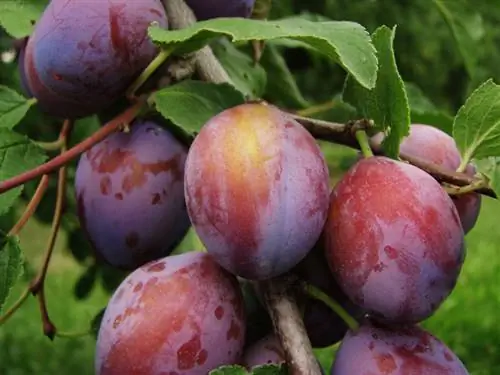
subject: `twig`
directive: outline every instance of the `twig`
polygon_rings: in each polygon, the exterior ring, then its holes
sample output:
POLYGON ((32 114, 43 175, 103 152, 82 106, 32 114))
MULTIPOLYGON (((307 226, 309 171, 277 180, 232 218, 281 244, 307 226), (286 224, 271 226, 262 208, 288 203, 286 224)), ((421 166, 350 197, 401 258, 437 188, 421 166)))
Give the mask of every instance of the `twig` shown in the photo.
POLYGON ((119 115, 102 127, 91 136, 60 155, 41 165, 33 169, 6 180, 0 183, 0 194, 27 182, 42 175, 51 173, 76 158, 82 153, 86 151, 104 139, 109 135, 116 131, 123 125, 133 120, 140 110, 144 101, 138 101, 119 115))
MULTIPOLYGON (((368 129, 372 126, 371 122, 363 119, 342 124, 304 117, 292 114, 289 114, 300 123, 317 139, 328 141, 347 146, 356 149, 361 149, 352 131, 353 127, 361 129, 368 129)), ((473 185, 475 192, 497 199, 496 193, 488 186, 484 186, 484 181, 479 178, 470 176, 466 174, 447 169, 435 164, 416 157, 411 156, 405 153, 400 153, 400 158, 405 161, 425 171, 434 177, 438 182, 452 184, 460 187, 473 185)), ((379 155, 384 155, 382 148, 374 142, 370 142, 370 146, 374 154, 379 155)))
MULTIPOLYGON (((43 261, 42 266, 38 273, 37 277, 33 280, 30 286, 30 290, 33 295, 37 296, 39 303, 43 327, 44 334, 52 340, 56 332, 56 328, 49 318, 46 303, 44 286, 48 268, 53 252, 60 226, 64 208, 66 192, 67 167, 64 165, 59 168, 57 189, 56 202, 50 235, 47 244, 43 261)), ((73 125, 72 121, 65 120, 60 136, 63 141, 61 152, 62 155, 67 149, 67 141, 73 125)))
POLYGON ((18 234, 22 229, 35 212, 45 193, 47 189, 49 180, 49 175, 44 175, 41 179, 37 188, 35 192, 20 218, 17 222, 8 233, 9 236, 13 236, 18 234))
POLYGON ((292 293, 292 289, 296 284, 290 275, 287 275, 260 282, 260 287, 263 292, 265 303, 273 324, 275 332, 279 338, 283 348, 288 366, 290 375, 317 375, 321 374, 321 370, 313 352, 302 318, 300 311, 295 300, 295 296, 292 293))

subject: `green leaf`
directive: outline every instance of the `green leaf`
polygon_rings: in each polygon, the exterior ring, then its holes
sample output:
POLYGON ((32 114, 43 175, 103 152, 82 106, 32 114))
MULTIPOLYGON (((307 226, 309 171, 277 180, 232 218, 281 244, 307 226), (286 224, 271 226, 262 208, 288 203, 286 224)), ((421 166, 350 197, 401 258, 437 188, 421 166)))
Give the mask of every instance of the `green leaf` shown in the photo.
POLYGON ((410 108, 411 122, 414 123, 418 123, 430 125, 440 129, 451 135, 453 130, 453 117, 438 109, 425 95, 418 86, 410 82, 405 82, 405 86, 410 108))
POLYGON ((95 316, 92 320, 90 324, 90 330, 95 339, 97 339, 102 320, 106 310, 106 308, 102 308, 95 316))
POLYGON ((235 87, 247 97, 253 99, 261 97, 265 91, 267 78, 266 72, 261 65, 254 63, 252 58, 237 48, 230 42, 226 39, 221 39, 212 44, 212 48, 214 53, 225 69, 235 87))
POLYGON ((6 86, 0 85, 0 128, 4 128, 11 129, 21 121, 24 117, 31 106, 36 103, 36 99, 28 99, 6 86))
POLYGON ((484 83, 471 94, 465 103, 459 110, 455 118, 453 126, 453 136, 463 156, 463 164, 465 165, 473 158, 481 159, 491 156, 500 156, 500 86, 496 84, 490 79, 484 83))
POLYGON ((489 157, 481 160, 474 161, 474 163, 477 167, 480 173, 486 175, 489 179, 490 185, 499 197, 500 195, 500 157, 489 157))
POLYGON ((80 300, 87 298, 90 294, 93 288, 96 283, 98 272, 98 267, 94 264, 89 267, 80 277, 77 281, 74 287, 74 294, 77 299, 80 300))
POLYGON ((195 51, 207 44, 212 40, 224 35, 234 42, 241 42, 255 40, 270 40, 284 38, 296 39, 304 42, 324 55, 337 62, 363 86, 371 89, 375 83, 377 72, 377 60, 373 46, 365 29, 357 23, 344 21, 336 21, 314 22, 297 17, 286 19, 267 21, 238 18, 225 18, 213 19, 196 23, 190 27, 178 30, 166 30, 156 26, 150 27, 149 34, 152 39, 164 47, 171 48, 179 54, 195 51))
MULTIPOLYGON (((7 129, 0 128, 0 182, 33 168, 46 161, 46 156, 41 148, 34 144, 30 139, 25 136, 7 129)), ((0 195, 0 215, 4 214, 13 204, 22 191, 22 187, 17 187, 0 195)))
POLYGON ((233 365, 229 366, 223 366, 209 372, 209 375, 247 375, 249 374, 245 368, 237 365, 233 365))
POLYGON ((390 157, 396 158, 399 153, 399 146, 403 138, 409 134, 410 116, 408 101, 404 84, 399 74, 396 63, 393 48, 396 26, 392 30, 385 26, 381 26, 372 35, 373 42, 378 52, 379 68, 376 85, 373 90, 368 90, 360 85, 348 76, 345 84, 343 96, 344 100, 355 106, 363 117, 373 119, 377 127, 389 134, 384 138, 383 146, 385 153, 390 157))
POLYGON ((282 365, 271 364, 267 365, 257 366, 252 369, 252 375, 286 375, 288 374, 287 367, 286 365, 282 365))
POLYGON ((473 76, 475 71, 479 54, 478 47, 481 44, 478 44, 484 33, 481 16, 472 6, 468 6, 467 2, 462 0, 445 1, 443 0, 432 0, 438 9, 449 27, 459 51, 464 60, 465 66, 470 76, 473 76))
POLYGON ((310 104, 302 95, 293 76, 288 67, 285 60, 278 50, 274 43, 268 43, 265 48, 262 56, 260 62, 265 69, 269 77, 273 77, 267 81, 265 97, 273 103, 289 108, 307 108, 310 104))
POLYGON ((23 271, 23 255, 19 245, 19 241, 17 237, 5 236, 0 232, 0 312, 4 304, 10 293, 12 288, 19 278, 23 271))
POLYGON ((257 366, 253 367, 251 372, 248 372, 245 368, 238 365, 222 366, 217 369, 211 371, 208 375, 287 375, 288 373, 286 365, 266 364, 267 365, 257 366))
POLYGON ((39 19, 45 8, 48 2, 47 0, 2 0, 0 3, 0 24, 12 37, 19 38, 27 36, 31 34, 33 30, 35 22, 39 19))
POLYGON ((167 119, 171 121, 178 126, 189 132, 197 132, 211 118, 224 110, 244 103, 245 99, 242 94, 229 84, 216 84, 197 81, 186 80, 178 84, 167 87, 153 94, 152 99, 156 105, 157 110, 167 119))

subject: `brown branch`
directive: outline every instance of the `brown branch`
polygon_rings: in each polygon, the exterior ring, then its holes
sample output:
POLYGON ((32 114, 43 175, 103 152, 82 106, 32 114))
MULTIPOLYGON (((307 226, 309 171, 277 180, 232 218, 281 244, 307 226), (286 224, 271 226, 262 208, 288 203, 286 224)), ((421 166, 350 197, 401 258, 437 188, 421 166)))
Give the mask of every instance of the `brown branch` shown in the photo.
POLYGON ((35 212, 45 193, 48 187, 49 177, 48 175, 43 175, 39 183, 35 192, 20 218, 17 222, 8 233, 9 236, 17 235, 22 229, 35 212))
MULTIPOLYGON (((195 62, 198 73, 203 80, 216 83, 231 83, 230 77, 215 56, 212 50, 209 46, 206 46, 195 53, 195 62)), ((191 10, 183 0, 162 0, 168 17, 170 27, 173 29, 182 29, 190 26, 196 22, 196 18, 191 10)))
MULTIPOLYGON (((317 139, 328 141, 347 146, 352 148, 359 149, 359 145, 353 133, 353 127, 369 129, 371 125, 369 121, 363 119, 345 124, 336 123, 313 119, 291 114, 292 117, 300 123, 317 139)), ((400 158, 405 161, 425 171, 434 177, 439 183, 446 183, 458 186, 478 185, 479 187, 473 191, 493 198, 497 198, 496 193, 489 187, 485 187, 483 182, 480 178, 472 177, 468 175, 444 168, 435 164, 416 157, 411 156, 405 153, 400 153, 400 158)), ((370 145, 374 153, 378 155, 383 155, 383 151, 381 147, 370 141, 370 145)))
POLYGON ((279 338, 283 348, 288 366, 289 374, 294 375, 317 375, 321 374, 321 370, 315 357, 299 310, 293 294, 293 289, 296 285, 295 280, 289 275, 285 275, 269 280, 260 282, 260 288, 263 292, 265 303, 273 324, 275 332, 279 338))
POLYGON ((42 175, 51 173, 68 163, 93 146, 98 143, 117 130, 123 125, 132 121, 138 113, 143 105, 143 101, 138 101, 119 115, 102 127, 91 136, 60 155, 41 165, 33 169, 6 180, 0 183, 0 194, 23 184, 42 175))

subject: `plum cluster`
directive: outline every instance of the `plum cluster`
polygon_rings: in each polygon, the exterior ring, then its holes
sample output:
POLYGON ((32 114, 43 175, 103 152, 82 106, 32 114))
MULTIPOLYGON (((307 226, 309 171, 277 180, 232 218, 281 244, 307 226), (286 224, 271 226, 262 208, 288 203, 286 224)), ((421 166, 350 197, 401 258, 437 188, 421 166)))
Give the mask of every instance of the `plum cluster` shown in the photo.
MULTIPOLYGON (((474 192, 451 198, 437 181, 421 169, 400 161, 378 156, 359 159, 332 189, 326 160, 316 140, 292 117, 270 104, 248 103, 224 110, 206 123, 189 147, 155 116, 138 118, 124 130, 113 134, 81 155, 76 172, 75 190, 81 227, 100 261, 130 272, 111 297, 99 330, 95 360, 95 374, 204 375, 222 365, 239 364, 249 369, 262 364, 285 362, 285 354, 263 306, 258 282, 290 273, 300 280, 295 293, 309 338, 315 349, 342 342, 330 374, 345 375, 468 374, 464 366, 444 343, 416 325, 434 314, 454 289, 465 258, 465 234, 475 227, 482 199, 474 192), (173 255, 174 250, 192 226, 207 250, 173 255), (359 323, 359 327, 350 326, 305 286, 312 286, 337 303, 359 323)), ((158 52, 146 35, 150 24, 169 27, 161 0, 126 1, 52 0, 29 38, 22 42, 19 67, 24 90, 50 115, 73 119, 104 111, 118 100, 158 52)), ((430 126, 415 123, 401 145, 402 152, 455 171, 463 163, 453 138, 430 126)), ((186 1, 200 20, 218 17, 248 17, 255 2, 250 0, 186 1)), ((465 173, 475 174, 474 165, 468 165, 465 173)), ((377 134, 372 141, 382 142, 384 134, 377 134)))
MULTIPOLYGON (((297 288, 297 298, 309 339, 315 349, 341 342, 331 375, 394 374, 468 374, 464 366, 444 343, 416 325, 431 316, 454 289, 465 257, 465 226, 473 227, 480 209, 477 195, 459 197, 475 202, 461 207, 431 175, 409 164, 383 157, 360 158, 331 190, 329 186, 329 173, 324 156, 314 138, 290 116, 269 104, 249 103, 228 109, 208 120, 188 149, 157 120, 136 120, 127 132, 115 133, 82 155, 77 169, 76 188, 81 223, 98 256, 114 266, 132 271, 116 290, 107 307, 98 336, 95 367, 97 374, 204 374, 222 365, 239 364, 250 369, 259 365, 284 362, 286 357, 263 306, 255 307, 263 301, 257 282, 291 272, 304 283, 318 288, 335 301, 359 323, 359 328, 350 327, 322 301, 307 293, 308 288, 297 288), (170 254, 192 224, 207 251, 170 254)), ((413 125, 401 148, 408 154, 422 152, 418 144, 426 135, 427 152, 420 156, 449 168, 457 168, 461 161, 455 144, 444 147, 445 134, 425 125, 413 125)))

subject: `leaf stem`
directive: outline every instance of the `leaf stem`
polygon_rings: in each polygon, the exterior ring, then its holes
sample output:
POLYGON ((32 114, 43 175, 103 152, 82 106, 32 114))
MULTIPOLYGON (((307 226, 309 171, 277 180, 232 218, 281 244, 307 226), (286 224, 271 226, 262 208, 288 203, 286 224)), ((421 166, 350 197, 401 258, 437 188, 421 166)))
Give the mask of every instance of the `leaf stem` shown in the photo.
POLYGON ((324 292, 315 286, 308 283, 304 283, 303 286, 304 291, 311 297, 316 299, 322 302, 326 305, 340 317, 352 331, 356 331, 359 327, 359 323, 336 301, 324 292))
POLYGON ((46 151, 55 151, 60 150, 60 149, 62 145, 61 139, 58 139, 58 140, 50 142, 43 142, 41 141, 35 142, 39 147, 46 151))
POLYGON ((15 303, 1 316, 0 317, 0 326, 4 324, 24 303, 30 295, 31 293, 30 289, 29 287, 24 290, 24 291, 15 303))
POLYGON ((64 332, 56 331, 55 335, 56 337, 65 338, 78 338, 87 336, 91 334, 91 332, 90 330, 86 330, 84 331, 68 332, 64 332))
POLYGON ((306 117, 313 116, 316 114, 327 111, 333 108, 334 108, 337 103, 337 101, 333 99, 326 102, 310 106, 310 107, 304 109, 298 110, 295 113, 300 116, 306 117))
POLYGON ((487 184, 485 181, 481 180, 477 181, 475 181, 472 183, 468 185, 460 187, 455 186, 445 185, 443 187, 448 194, 454 196, 458 196, 470 193, 475 192, 479 189, 484 188, 487 184))
POLYGON ((18 234, 29 220, 36 210, 44 195, 48 187, 49 179, 49 175, 43 175, 35 192, 20 218, 17 222, 8 233, 9 236, 13 236, 18 234))
POLYGON ((126 96, 130 98, 134 97, 136 92, 147 80, 167 59, 171 54, 173 50, 171 47, 166 49, 162 49, 158 54, 151 62, 142 72, 139 76, 131 85, 127 90, 126 96))
POLYGON ((119 129, 123 125, 133 120, 139 112, 145 102, 141 100, 133 104, 122 113, 103 126, 92 135, 80 143, 47 162, 33 169, 6 180, 0 183, 0 194, 23 184, 42 175, 50 173, 56 170, 76 158, 82 153, 86 151, 119 129))
POLYGON ((367 134, 365 130, 356 130, 355 132, 355 136, 359 144, 362 153, 365 158, 373 157, 374 155, 372 151, 370 146, 369 141, 367 134))

